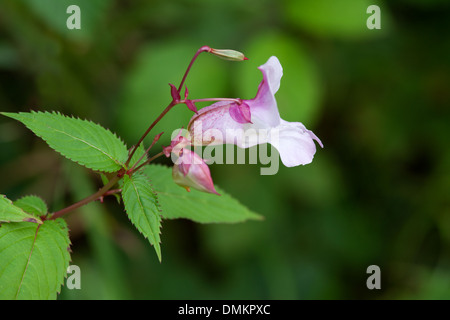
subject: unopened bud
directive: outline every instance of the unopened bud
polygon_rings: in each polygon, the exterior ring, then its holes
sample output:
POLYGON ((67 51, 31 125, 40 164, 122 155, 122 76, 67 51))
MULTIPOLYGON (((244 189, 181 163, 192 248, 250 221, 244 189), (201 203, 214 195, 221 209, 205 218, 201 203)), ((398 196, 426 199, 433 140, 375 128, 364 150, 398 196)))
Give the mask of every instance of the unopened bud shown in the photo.
POLYGON ((172 171, 172 176, 175 183, 183 187, 188 191, 193 188, 203 192, 211 193, 219 195, 215 189, 208 166, 202 158, 193 151, 186 149, 181 149, 179 153, 179 158, 174 164, 172 171))
POLYGON ((247 60, 249 59, 244 56, 244 54, 238 51, 227 49, 216 49, 212 48, 209 52, 217 56, 226 60, 235 61, 240 61, 247 60))

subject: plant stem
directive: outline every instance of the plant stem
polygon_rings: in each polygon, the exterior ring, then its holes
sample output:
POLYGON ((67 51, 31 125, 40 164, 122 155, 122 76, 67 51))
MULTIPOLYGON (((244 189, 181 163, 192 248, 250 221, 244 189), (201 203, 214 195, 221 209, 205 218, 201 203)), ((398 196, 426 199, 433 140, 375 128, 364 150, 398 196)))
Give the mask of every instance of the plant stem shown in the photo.
MULTIPOLYGON (((95 193, 90 196, 52 214, 47 220, 54 220, 76 209, 100 198, 106 195, 112 194, 120 192, 119 189, 110 190, 123 176, 126 172, 122 169, 103 187, 95 193)), ((133 148, 124 166, 128 167, 131 160, 137 149, 149 133, 154 127, 167 113, 173 106, 181 103, 185 103, 185 100, 173 99, 169 104, 147 129, 133 148)), ((193 64, 200 53, 205 52, 210 52, 211 48, 208 46, 203 46, 198 49, 187 68, 185 73, 178 88, 179 93, 193 64)), ((160 152, 149 159, 137 167, 136 166, 143 158, 143 157, 135 164, 127 174, 131 174, 165 153, 160 152)), ((210 101, 235 100, 240 104, 240 99, 230 99, 220 98, 211 100, 205 99, 198 99, 192 101, 210 101)), ((145 154, 146 154, 156 141, 154 140, 152 144, 145 154)))
MULTIPOLYGON (((241 99, 233 98, 206 98, 202 99, 191 99, 189 100, 195 103, 198 102, 204 102, 221 101, 228 101, 238 103, 239 105, 243 102, 242 101, 241 99)), ((180 100, 179 103, 184 103, 187 101, 185 100, 180 100)))
POLYGON ((133 170, 135 171, 139 170, 139 169, 148 164, 155 159, 165 154, 163 153, 165 152, 161 152, 153 156, 143 163, 133 170))
MULTIPOLYGON (((130 161, 139 146, 148 134, 153 128, 170 109, 177 104, 184 103, 179 100, 174 100, 174 98, 171 102, 158 117, 150 126, 142 136, 137 143, 133 148, 125 164, 128 167, 130 161)), ((197 50, 190 62, 186 70, 184 75, 178 88, 178 92, 180 92, 193 64, 197 58, 199 54, 203 52, 208 52, 212 49, 208 46, 203 46, 197 50)))
POLYGON ((192 66, 199 54, 203 52, 207 52, 211 51, 211 48, 208 46, 202 46, 202 47, 198 49, 198 50, 195 54, 191 60, 190 64, 189 64, 187 69, 178 88, 178 92, 180 92, 188 74, 192 66))
POLYGON ((123 192, 122 191, 122 189, 112 189, 114 190, 110 190, 104 193, 103 196, 99 197, 100 198, 105 196, 112 195, 119 193, 123 192))
POLYGON ((70 206, 56 212, 51 215, 47 220, 54 220, 66 214, 71 211, 76 209, 95 200, 96 200, 107 193, 121 178, 121 176, 117 175, 111 179, 107 184, 95 193, 75 203, 70 206))
POLYGON ((135 171, 135 168, 142 160, 148 153, 150 150, 154 145, 160 138, 163 133, 163 132, 155 136, 155 137, 152 143, 149 147, 139 159, 133 166, 130 170, 131 173, 135 171))
POLYGON ((148 134, 153 128, 162 118, 170 109, 178 103, 174 101, 172 101, 163 111, 158 117, 150 126, 142 136, 134 147, 125 164, 125 166, 128 166, 131 159, 139 146, 148 134))

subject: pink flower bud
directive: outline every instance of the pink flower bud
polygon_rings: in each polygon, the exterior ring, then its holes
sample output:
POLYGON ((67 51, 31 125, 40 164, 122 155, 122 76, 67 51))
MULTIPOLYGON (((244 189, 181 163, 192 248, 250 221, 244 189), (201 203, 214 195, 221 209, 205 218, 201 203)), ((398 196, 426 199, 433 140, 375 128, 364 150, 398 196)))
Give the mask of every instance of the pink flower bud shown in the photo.
POLYGON ((249 59, 244 56, 244 54, 238 51, 226 49, 217 49, 211 48, 209 52, 223 59, 233 61, 240 61, 247 60, 249 59))
POLYGON ((215 189, 210 173, 209 167, 208 166, 201 157, 191 150, 184 148, 179 153, 179 157, 173 167, 172 175, 175 183, 183 187, 188 191, 192 188, 202 191, 219 195, 215 189))

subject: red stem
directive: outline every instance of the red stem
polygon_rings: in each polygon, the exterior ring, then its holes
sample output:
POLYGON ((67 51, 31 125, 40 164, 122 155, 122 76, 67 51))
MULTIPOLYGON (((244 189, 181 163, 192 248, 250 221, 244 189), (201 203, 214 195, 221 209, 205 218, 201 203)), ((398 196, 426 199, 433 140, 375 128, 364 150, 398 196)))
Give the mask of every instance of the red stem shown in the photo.
POLYGON ((114 190, 110 190, 104 193, 103 196, 103 197, 106 196, 115 194, 123 192, 122 191, 122 189, 112 189, 114 190))
POLYGON ((208 46, 202 46, 202 47, 198 49, 198 50, 195 54, 191 60, 190 64, 189 64, 187 69, 178 88, 178 92, 181 92, 182 87, 191 68, 196 59, 200 53, 205 52, 210 52, 211 50, 212 49, 208 46))
POLYGON ((153 128, 169 110, 178 103, 174 101, 172 101, 166 108, 150 126, 142 136, 134 147, 125 164, 125 166, 128 166, 131 159, 139 146, 148 134, 153 128))
POLYGON ((165 154, 163 153, 165 152, 161 152, 157 154, 148 159, 148 160, 139 166, 135 169, 133 170, 135 171, 139 170, 139 169, 148 164, 155 159, 165 154))
MULTIPOLYGON (((153 128, 170 109, 177 104, 181 103, 183 103, 178 100, 173 99, 169 105, 166 108, 159 116, 150 126, 139 140, 137 144, 134 147, 125 164, 125 166, 128 166, 131 159, 139 146, 148 134, 153 128)), ((208 46, 203 46, 197 50, 190 62, 186 70, 184 75, 178 88, 178 92, 180 92, 190 70, 193 64, 197 58, 199 54, 203 52, 208 52, 212 49, 208 46)))
MULTIPOLYGON (((242 102, 242 100, 237 98, 206 98, 202 99, 191 99, 189 100, 195 103, 198 102, 202 102, 219 101, 229 101, 238 103, 240 105, 242 102)), ((186 99, 182 100, 180 100, 179 103, 185 103, 186 101, 186 99)))
POLYGON ((152 143, 149 147, 139 159, 133 166, 130 170, 130 172, 134 172, 135 168, 142 160, 148 153, 150 150, 159 139, 163 133, 163 132, 155 136, 155 137, 152 143))
MULTIPOLYGON (((54 220, 66 214, 71 211, 83 206, 102 197, 103 196, 119 192, 118 189, 109 191, 123 176, 125 174, 125 170, 123 169, 118 171, 116 176, 110 180, 107 184, 95 193, 90 196, 52 214, 47 220, 54 220)), ((158 122, 163 118, 172 107, 183 102, 173 99, 170 103, 154 121, 140 138, 138 142, 133 148, 125 164, 127 168, 130 161, 141 143, 158 122)), ((212 51, 209 46, 204 46, 197 50, 197 51, 191 60, 183 77, 178 89, 179 93, 193 64, 200 53, 212 51)), ((129 172, 130 174, 144 166, 163 154, 161 151, 160 153, 152 157, 136 168, 133 167, 129 172)), ((137 163, 138 163, 143 159, 141 158, 137 163)), ((201 98, 197 101, 203 100, 201 98)))
POLYGON ((84 206, 84 205, 96 200, 102 196, 104 196, 121 178, 118 173, 114 178, 113 178, 103 187, 95 193, 87 197, 86 198, 75 203, 70 206, 56 212, 51 215, 47 220, 54 220, 64 215, 69 212, 78 208, 84 206))

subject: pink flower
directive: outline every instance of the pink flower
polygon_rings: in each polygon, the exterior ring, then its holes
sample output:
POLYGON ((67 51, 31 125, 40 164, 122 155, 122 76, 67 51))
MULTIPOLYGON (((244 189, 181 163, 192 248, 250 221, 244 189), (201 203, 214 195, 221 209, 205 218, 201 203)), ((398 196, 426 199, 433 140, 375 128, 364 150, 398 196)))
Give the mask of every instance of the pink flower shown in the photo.
POLYGON ((311 162, 316 151, 315 140, 323 147, 320 139, 300 122, 288 122, 281 119, 274 94, 278 91, 283 73, 282 67, 277 57, 271 56, 265 64, 259 67, 263 75, 263 79, 259 86, 255 98, 250 100, 242 100, 241 104, 228 101, 221 101, 202 109, 191 118, 188 128, 195 144, 234 144, 242 148, 247 148, 257 144, 270 143, 279 151, 281 159, 284 165, 289 167, 307 164, 311 162))
POLYGON ((171 145, 163 148, 164 153, 168 158, 171 154, 174 164, 172 171, 172 176, 175 183, 183 187, 189 192, 191 187, 200 191, 216 194, 220 195, 215 189, 210 173, 209 167, 201 157, 196 153, 184 147, 189 145, 188 139, 179 135, 171 142, 171 145))

